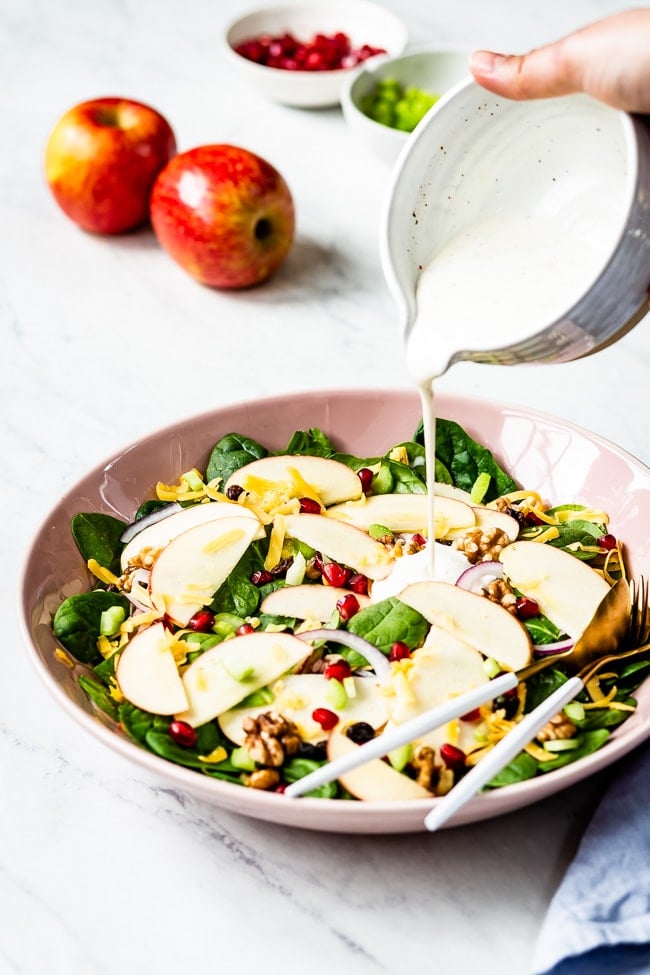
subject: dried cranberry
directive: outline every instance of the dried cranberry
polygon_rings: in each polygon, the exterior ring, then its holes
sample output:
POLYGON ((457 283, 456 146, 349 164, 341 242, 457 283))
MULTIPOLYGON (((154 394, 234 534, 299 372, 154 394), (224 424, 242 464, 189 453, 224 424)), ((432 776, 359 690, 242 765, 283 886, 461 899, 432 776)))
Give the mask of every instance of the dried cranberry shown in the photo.
POLYGON ((421 548, 423 548, 426 546, 427 542, 426 538, 420 533, 415 533, 412 537, 412 541, 421 548))
POLYGON ((326 743, 312 743, 301 741, 298 747, 296 754, 301 757, 310 759, 316 761, 323 761, 327 759, 326 743))
POLYGON ((523 620, 526 620, 539 615, 539 605, 535 600, 528 597, 523 596, 517 598, 515 606, 518 617, 523 620))
POLYGON ((455 746, 448 743, 443 743, 440 748, 440 756, 447 768, 454 770, 464 767, 466 759, 465 753, 460 749, 455 746))
POLYGON ((322 567, 322 575, 329 585, 336 587, 345 587, 352 574, 351 570, 334 562, 324 563, 322 567))
POLYGON ((240 496, 244 493, 244 489, 240 485, 234 484, 226 489, 226 495, 229 499, 233 501, 237 501, 240 496))
POLYGON ((314 499, 306 497, 299 498, 299 507, 300 513, 321 514, 322 508, 318 501, 314 499))
POLYGON ((213 613, 208 610, 198 610, 191 618, 187 624, 188 628, 196 632, 207 632, 212 628, 215 618, 213 613))
POLYGON ((360 608, 359 602, 354 594, 350 593, 339 599, 336 604, 336 608, 342 621, 346 622, 359 612, 360 608))
POLYGON ((356 573, 351 576, 348 581, 347 587, 355 593, 359 595, 368 595, 368 578, 362 574, 356 573))
POLYGON ((460 720, 467 722, 473 722, 479 720, 481 717, 480 707, 479 709, 478 707, 470 711, 460 717, 460 720))
POLYGON ((312 713, 312 719, 322 727, 326 731, 332 730, 339 721, 338 715, 334 712, 326 708, 318 707, 312 713))
POLYGON ((404 642, 398 641, 392 645, 389 655, 389 661, 393 662, 408 658, 411 656, 411 650, 404 642))
POLYGON ((375 730, 368 722, 356 722, 348 727, 345 733, 350 740, 359 745, 363 744, 371 740, 375 737, 375 730))
POLYGON ((496 698, 493 703, 493 710, 503 710, 506 719, 511 720, 515 715, 519 708, 519 698, 517 688, 513 688, 496 698))
POLYGON ((170 723, 168 731, 174 743, 184 748, 190 748, 196 743, 197 735, 195 729, 186 722, 175 720, 170 723))
POLYGON ((352 672, 350 666, 346 660, 338 660, 326 665, 323 671, 323 676, 327 679, 334 679, 341 681, 350 676, 352 672))

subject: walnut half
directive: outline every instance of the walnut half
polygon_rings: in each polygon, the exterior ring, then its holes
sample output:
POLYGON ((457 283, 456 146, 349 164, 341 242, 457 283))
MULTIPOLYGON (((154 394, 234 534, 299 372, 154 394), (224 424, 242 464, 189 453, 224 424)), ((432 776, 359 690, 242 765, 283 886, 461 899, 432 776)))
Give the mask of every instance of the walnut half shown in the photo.
POLYGON ((242 726, 246 736, 244 742, 244 746, 254 761, 261 766, 279 768, 283 763, 286 757, 295 754, 301 744, 301 739, 295 724, 274 711, 267 711, 255 717, 247 717, 244 721, 242 726))

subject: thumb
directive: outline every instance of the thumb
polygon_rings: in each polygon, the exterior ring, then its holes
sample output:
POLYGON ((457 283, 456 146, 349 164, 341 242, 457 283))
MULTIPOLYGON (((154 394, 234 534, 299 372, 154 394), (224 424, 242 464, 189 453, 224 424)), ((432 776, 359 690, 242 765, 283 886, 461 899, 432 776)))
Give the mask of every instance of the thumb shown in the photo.
POLYGON ((578 66, 566 57, 563 42, 557 42, 522 55, 505 55, 483 50, 474 52, 470 60, 470 70, 478 83, 497 94, 516 100, 558 96, 580 91, 583 87, 578 66))

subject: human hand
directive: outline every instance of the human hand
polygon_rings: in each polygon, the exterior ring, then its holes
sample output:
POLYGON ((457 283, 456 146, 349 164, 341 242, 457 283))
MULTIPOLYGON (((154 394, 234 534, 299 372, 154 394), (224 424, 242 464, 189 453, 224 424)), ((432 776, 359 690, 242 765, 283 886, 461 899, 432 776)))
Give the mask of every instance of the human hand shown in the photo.
POLYGON ((555 42, 522 55, 505 55, 487 51, 475 51, 470 61, 470 68, 477 82, 495 93, 518 100, 557 96, 578 92, 584 92, 615 108, 638 113, 650 113, 650 8, 639 8, 613 15, 589 25, 555 42))

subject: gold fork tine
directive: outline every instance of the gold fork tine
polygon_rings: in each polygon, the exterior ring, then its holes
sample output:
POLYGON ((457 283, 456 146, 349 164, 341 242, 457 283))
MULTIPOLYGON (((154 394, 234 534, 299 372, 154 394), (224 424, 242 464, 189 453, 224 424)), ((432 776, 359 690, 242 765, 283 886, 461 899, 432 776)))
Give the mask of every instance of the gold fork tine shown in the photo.
POLYGON ((629 625, 627 635, 627 644, 633 646, 645 643, 650 639, 650 617, 648 611, 648 581, 646 577, 640 576, 631 581, 630 587, 631 593, 631 605, 629 625))

